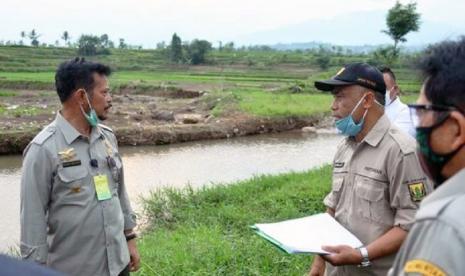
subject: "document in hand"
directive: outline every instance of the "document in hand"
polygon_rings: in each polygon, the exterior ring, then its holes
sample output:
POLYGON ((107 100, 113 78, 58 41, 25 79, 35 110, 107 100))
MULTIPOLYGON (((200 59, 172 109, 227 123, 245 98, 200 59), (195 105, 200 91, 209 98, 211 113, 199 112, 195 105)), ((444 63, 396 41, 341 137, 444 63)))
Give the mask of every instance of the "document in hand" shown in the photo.
POLYGON ((320 248, 324 245, 348 245, 355 248, 362 246, 362 242, 336 221, 333 217, 326 213, 322 213, 302 218, 283 221, 282 222, 263 224, 255 224, 252 227, 256 233, 281 249, 290 254, 330 254, 320 248))

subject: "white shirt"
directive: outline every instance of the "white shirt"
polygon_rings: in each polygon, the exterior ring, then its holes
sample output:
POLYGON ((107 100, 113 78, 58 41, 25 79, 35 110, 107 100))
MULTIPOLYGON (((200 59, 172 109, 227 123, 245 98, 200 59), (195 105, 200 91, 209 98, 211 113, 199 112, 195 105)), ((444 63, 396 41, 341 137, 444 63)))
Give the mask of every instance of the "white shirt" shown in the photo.
POLYGON ((385 107, 385 112, 391 122, 400 129, 415 138, 416 134, 415 128, 410 116, 410 114, 408 106, 402 102, 398 96, 395 100, 385 107))

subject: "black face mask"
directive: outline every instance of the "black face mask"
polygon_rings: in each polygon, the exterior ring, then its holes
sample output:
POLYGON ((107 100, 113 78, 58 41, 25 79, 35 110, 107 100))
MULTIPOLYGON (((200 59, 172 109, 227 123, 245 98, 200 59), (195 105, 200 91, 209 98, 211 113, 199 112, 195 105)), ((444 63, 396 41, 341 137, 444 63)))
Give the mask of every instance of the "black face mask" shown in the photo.
POLYGON ((432 149, 430 144, 431 134, 433 130, 443 124, 446 120, 448 116, 445 116, 442 120, 430 127, 416 127, 416 136, 419 146, 417 151, 419 156, 420 162, 423 169, 435 183, 434 182, 435 189, 439 186, 446 180, 441 173, 442 169, 463 146, 463 145, 457 149, 449 153, 445 154, 441 154, 435 153, 432 149))

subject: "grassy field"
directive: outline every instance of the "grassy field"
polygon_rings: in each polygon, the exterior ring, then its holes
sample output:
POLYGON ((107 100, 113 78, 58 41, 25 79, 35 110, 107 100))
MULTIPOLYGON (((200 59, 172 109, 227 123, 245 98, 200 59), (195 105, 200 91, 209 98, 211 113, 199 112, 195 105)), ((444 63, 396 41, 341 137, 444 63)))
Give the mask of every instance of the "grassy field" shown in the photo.
POLYGON ((145 210, 151 224, 149 228, 139 241, 139 248, 143 261, 141 271, 136 275, 303 275, 310 265, 311 257, 307 255, 287 255, 253 233, 248 226, 261 222, 272 222, 305 216, 325 211, 321 200, 329 190, 331 171, 330 165, 307 172, 301 173, 290 173, 277 176, 262 176, 229 185, 221 185, 195 190, 188 188, 182 190, 164 189, 153 193, 145 202, 145 210))
POLYGON ((332 96, 328 94, 301 94, 279 93, 269 93, 258 90, 236 90, 231 92, 238 98, 240 109, 248 113, 260 116, 273 116, 277 117, 296 116, 306 116, 320 114, 326 114, 330 112, 330 105, 332 100, 332 96))
MULTIPOLYGON (((109 80, 114 93, 125 92, 151 94, 161 90, 174 91, 179 89, 208 91, 211 96, 201 100, 214 98, 220 102, 214 106, 211 114, 217 117, 241 112, 254 116, 275 117, 307 116, 328 113, 331 100, 331 95, 319 93, 314 87, 314 81, 331 77, 344 63, 358 61, 369 61, 370 55, 342 55, 332 54, 329 66, 326 70, 321 70, 315 62, 316 53, 309 51, 222 51, 214 50, 206 57, 210 64, 201 66, 175 65, 168 63, 166 50, 130 50, 112 49, 110 55, 91 57, 89 59, 103 62, 111 66, 115 72, 109 80)), ((52 48, 14 47, 0 46, 0 115, 8 117, 43 115, 38 113, 49 112, 48 109, 38 110, 22 107, 14 111, 8 109, 9 99, 16 97, 17 93, 25 91, 31 95, 36 94, 38 99, 54 90, 54 71, 60 62, 76 56, 76 49, 68 48, 52 48)), ((403 102, 414 102, 420 87, 420 82, 415 71, 403 64, 395 68, 399 85, 405 94, 403 102)))

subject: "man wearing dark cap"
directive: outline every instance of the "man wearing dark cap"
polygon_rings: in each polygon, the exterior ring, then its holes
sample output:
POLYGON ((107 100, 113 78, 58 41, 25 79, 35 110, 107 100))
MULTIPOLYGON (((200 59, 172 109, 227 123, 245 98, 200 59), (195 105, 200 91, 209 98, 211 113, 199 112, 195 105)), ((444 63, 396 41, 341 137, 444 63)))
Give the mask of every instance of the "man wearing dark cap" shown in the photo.
POLYGON ((343 67, 332 79, 314 82, 317 89, 331 92, 334 97, 331 109, 336 121, 336 126, 340 133, 347 136, 339 145, 333 164, 332 191, 323 199, 328 211, 341 224, 360 239, 365 246, 356 249, 346 245, 329 245, 322 248, 332 254, 316 256, 309 275, 323 275, 326 268, 326 275, 386 275, 395 258, 395 254, 403 242, 412 223, 419 203, 431 190, 431 184, 422 170, 415 151, 416 144, 414 139, 391 124, 384 112, 384 103, 386 88, 381 71, 365 63, 354 63, 343 67))
POLYGON ((423 167, 435 182, 435 191, 423 201, 415 219, 412 229, 397 256, 391 275, 431 275, 440 276, 465 274, 465 119, 465 36, 457 41, 446 41, 429 48, 419 64, 425 80, 416 105, 409 105, 416 125, 419 154, 423 167))

